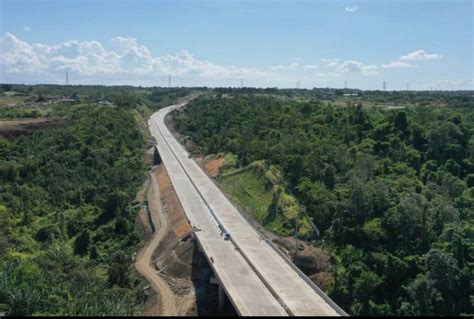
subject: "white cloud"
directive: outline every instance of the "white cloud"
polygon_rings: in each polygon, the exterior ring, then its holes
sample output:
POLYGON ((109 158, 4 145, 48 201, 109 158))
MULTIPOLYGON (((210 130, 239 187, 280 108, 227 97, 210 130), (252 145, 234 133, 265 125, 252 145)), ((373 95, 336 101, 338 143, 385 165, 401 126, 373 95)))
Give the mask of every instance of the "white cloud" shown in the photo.
POLYGON ((300 65, 298 62, 294 62, 288 65, 278 65, 270 67, 271 70, 293 70, 297 69, 300 65))
MULTIPOLYGON (((365 65, 362 63, 358 61, 347 60, 347 61, 334 65, 336 72, 342 73, 353 72, 360 73, 360 74, 369 76, 372 75, 376 75, 380 72, 377 71, 378 67, 375 65, 365 65)), ((338 62, 332 62, 329 64, 333 64, 338 62)))
POLYGON ((379 74, 378 69, 379 68, 375 65, 370 65, 364 66, 365 65, 361 66, 361 74, 366 75, 370 75, 368 76, 375 75, 379 74))
POLYGON ((401 57, 398 59, 406 61, 425 60, 432 60, 441 59, 443 55, 435 54, 431 54, 427 53, 423 50, 417 50, 401 57))
POLYGON ((28 26, 25 26, 23 29, 26 31, 30 31, 32 29, 28 26))
POLYGON ((340 73, 332 72, 318 72, 314 74, 316 75, 314 76, 321 77, 338 77, 342 75, 340 73))
POLYGON ((120 55, 124 53, 128 50, 138 47, 138 44, 136 39, 135 38, 125 37, 119 37, 121 36, 113 38, 110 42, 111 46, 111 49, 120 55))
POLYGON ((43 70, 46 66, 44 61, 37 55, 29 44, 16 38, 13 34, 7 32, 0 40, 0 70, 5 70, 5 72, 31 72, 43 70))
POLYGON ((406 68, 414 66, 408 60, 436 59, 442 56, 419 50, 408 54, 397 60, 382 65, 367 64, 354 60, 322 59, 320 65, 303 63, 301 59, 294 60, 290 63, 263 68, 222 65, 196 57, 190 52, 182 49, 179 53, 160 56, 153 56, 146 46, 140 44, 134 37, 115 37, 104 45, 97 41, 83 41, 73 40, 55 44, 29 43, 19 39, 11 33, 6 33, 0 39, 0 82, 22 79, 27 83, 32 78, 39 82, 43 79, 56 79, 57 83, 63 83, 64 71, 70 71, 70 78, 75 78, 77 82, 86 83, 118 84, 123 83, 141 85, 157 84, 158 78, 167 79, 168 73, 185 85, 213 85, 217 86, 238 85, 241 77, 252 86, 257 83, 270 86, 302 80, 306 83, 311 83, 318 78, 334 78, 350 72, 364 76, 373 76, 384 70, 392 68, 406 68))
POLYGON ((413 67, 413 65, 402 61, 391 61, 390 63, 381 65, 382 68, 406 68, 413 67))
POLYGON ((339 61, 341 60, 338 59, 321 59, 321 61, 326 62, 326 67, 328 67, 333 68, 338 66, 339 65, 339 61))
POLYGON ((350 12, 354 12, 358 10, 358 6, 352 5, 354 6, 347 6, 345 9, 345 11, 350 12))
MULTIPOLYGON (((272 66, 271 65, 270 70, 277 71, 283 71, 302 70, 315 70, 319 68, 319 66, 318 65, 310 64, 301 64, 298 62, 294 62, 287 65, 280 65, 272 66)), ((301 61, 301 58, 296 60, 301 61)))
MULTIPOLYGON (((116 83, 118 79, 142 81, 146 79, 154 79, 158 76, 171 74, 175 76, 187 77, 187 79, 195 79, 195 83, 202 83, 203 79, 222 80, 233 80, 243 77, 249 80, 272 80, 270 79, 281 80, 281 75, 270 70, 247 67, 224 66, 196 58, 193 54, 185 50, 169 55, 158 57, 154 57, 146 47, 138 44, 136 38, 118 37, 113 38, 107 47, 96 41, 81 41, 73 40, 54 45, 49 45, 37 43, 31 45, 19 39, 10 33, 6 33, 0 40, 0 83, 6 75, 16 79, 23 74, 29 78, 36 76, 46 78, 63 78, 65 69, 71 71, 78 78, 92 78, 100 76, 107 79, 107 81, 116 83)), ((300 65, 295 62, 288 66, 288 69, 296 68, 300 65)), ((285 71, 284 67, 279 71, 285 71)))

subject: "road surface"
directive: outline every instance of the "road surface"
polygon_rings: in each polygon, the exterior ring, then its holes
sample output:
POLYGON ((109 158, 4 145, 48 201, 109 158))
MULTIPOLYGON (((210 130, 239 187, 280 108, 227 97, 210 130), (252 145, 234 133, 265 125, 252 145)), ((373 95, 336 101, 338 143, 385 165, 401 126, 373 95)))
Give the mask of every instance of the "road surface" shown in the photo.
POLYGON ((157 141, 157 147, 186 214, 192 225, 199 229, 195 234, 203 249, 207 258, 212 257, 211 265, 237 311, 242 315, 312 315, 331 316, 346 315, 343 311, 321 292, 316 290, 287 261, 252 228, 233 205, 222 193, 176 139, 165 125, 164 119, 167 114, 181 105, 174 105, 160 110, 152 115, 149 121, 150 131, 157 141), (221 234, 222 228, 231 234, 231 240, 224 240, 221 234))

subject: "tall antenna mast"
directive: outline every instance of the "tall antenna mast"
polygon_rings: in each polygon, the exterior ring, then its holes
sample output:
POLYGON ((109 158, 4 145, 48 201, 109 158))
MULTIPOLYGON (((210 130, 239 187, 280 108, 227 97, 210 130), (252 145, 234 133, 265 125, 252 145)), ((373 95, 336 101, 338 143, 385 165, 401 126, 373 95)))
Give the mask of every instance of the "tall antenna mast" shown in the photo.
POLYGON ((347 89, 347 80, 345 80, 344 83, 344 88, 347 89))
POLYGON ((240 87, 243 88, 243 78, 241 78, 240 81, 240 87))
POLYGON ((66 85, 69 85, 69 78, 68 71, 66 71, 66 85))
POLYGON ((171 76, 169 73, 168 84, 169 89, 171 86, 171 76))
POLYGON ((407 91, 409 91, 409 82, 407 82, 406 85, 407 91))
POLYGON ((386 91, 386 83, 387 82, 383 81, 383 91, 386 91))

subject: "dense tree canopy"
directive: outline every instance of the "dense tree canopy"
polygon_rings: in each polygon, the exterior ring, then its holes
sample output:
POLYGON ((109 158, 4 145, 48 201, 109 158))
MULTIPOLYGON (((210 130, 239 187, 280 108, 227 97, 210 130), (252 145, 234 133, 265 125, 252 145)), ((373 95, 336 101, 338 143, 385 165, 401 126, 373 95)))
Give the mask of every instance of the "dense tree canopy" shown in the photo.
POLYGON ((414 105, 402 110, 383 110, 379 108, 365 108, 360 104, 349 104, 343 107, 326 104, 314 100, 303 102, 246 94, 232 94, 232 90, 222 90, 225 96, 199 98, 174 115, 176 129, 193 139, 206 153, 230 152, 237 155, 239 164, 243 166, 257 160, 265 160, 281 169, 289 186, 323 234, 323 241, 332 251, 335 280, 330 294, 348 313, 356 315, 454 315, 472 312, 469 297, 469 283, 472 275, 474 193, 474 112, 472 99, 462 93, 452 98, 453 106, 414 105))
POLYGON ((144 177, 144 165, 142 159, 143 136, 136 123, 134 113, 130 110, 114 106, 86 105, 72 107, 67 113, 71 121, 65 127, 43 129, 13 140, 0 139, 0 310, 15 315, 47 314, 52 315, 117 315, 134 314, 140 309, 145 296, 139 280, 129 269, 132 252, 141 237, 134 221, 137 208, 132 204, 136 191, 144 177))

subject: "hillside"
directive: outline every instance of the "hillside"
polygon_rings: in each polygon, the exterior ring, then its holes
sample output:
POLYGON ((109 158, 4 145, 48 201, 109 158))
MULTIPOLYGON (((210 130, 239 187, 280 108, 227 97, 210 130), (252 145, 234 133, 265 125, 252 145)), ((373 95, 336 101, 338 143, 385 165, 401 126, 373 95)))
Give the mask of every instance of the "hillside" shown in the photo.
MULTIPOLYGON (((454 315, 471 312, 469 294, 469 280, 472 276, 472 252, 474 193, 474 151, 472 98, 459 103, 453 97, 451 105, 417 104, 401 109, 387 110, 350 103, 346 106, 337 106, 312 100, 304 102, 234 92, 225 96, 203 97, 190 103, 184 111, 177 112, 174 116, 175 127, 182 134, 188 136, 206 154, 225 152, 236 154, 238 166, 243 167, 255 161, 263 160, 282 171, 285 182, 298 200, 307 207, 307 213, 321 231, 323 241, 332 253, 334 283, 329 292, 339 305, 353 315, 454 315)), ((234 198, 245 205, 252 196, 260 196, 259 201, 265 202, 266 194, 257 190, 263 188, 252 177, 241 174, 235 184, 230 175, 222 180, 229 193, 242 182, 253 184, 256 191, 251 195, 234 198)), ((286 231, 293 225, 297 214, 289 218, 286 231)))
POLYGON ((7 132, 0 140, 0 313, 5 312, 10 315, 135 315, 141 313, 147 296, 144 282, 132 268, 132 257, 143 238, 135 220, 140 205, 133 200, 145 177, 144 153, 146 128, 140 120, 144 116, 187 91, 153 90, 140 90, 133 88, 106 88, 98 86, 39 86, 3 85, 0 91, 0 110, 0 131, 7 132), (97 98, 108 99, 116 102, 105 104, 97 103, 97 98), (81 96, 72 101, 64 96, 81 96), (12 97, 18 97, 15 105, 11 105, 12 97))

